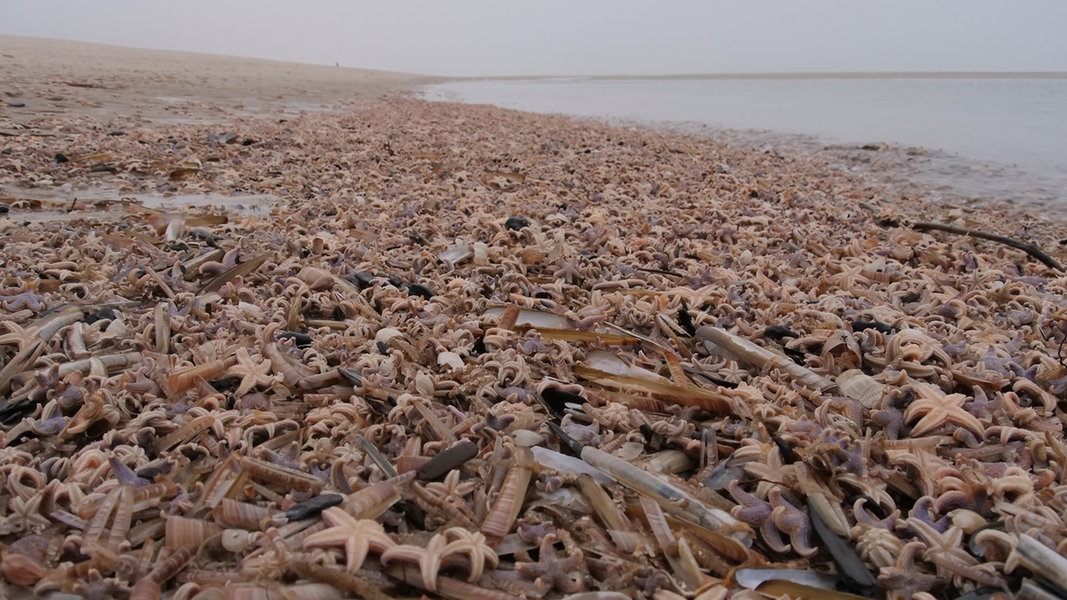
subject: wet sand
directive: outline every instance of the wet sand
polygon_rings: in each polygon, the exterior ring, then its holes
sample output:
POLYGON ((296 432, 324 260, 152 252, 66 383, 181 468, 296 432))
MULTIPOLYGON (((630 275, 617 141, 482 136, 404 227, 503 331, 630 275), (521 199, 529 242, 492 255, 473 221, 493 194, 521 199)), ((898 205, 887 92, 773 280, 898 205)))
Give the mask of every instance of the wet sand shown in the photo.
POLYGON ((497 597, 558 597, 586 590, 617 590, 631 597, 756 597, 732 571, 744 564, 834 573, 833 560, 811 530, 810 511, 819 511, 869 572, 851 590, 955 597, 984 586, 1017 588, 1040 564, 1009 570, 1004 560, 1019 545, 1067 553, 1067 462, 1063 436, 1067 276, 1005 244, 908 226, 930 220, 1030 240, 1060 263, 1067 261, 1060 230, 1031 215, 970 207, 928 207, 920 194, 885 202, 890 191, 818 160, 738 147, 699 137, 476 106, 423 102, 403 96, 421 77, 2 38, 4 107, 0 113, 0 323, 0 417, 3 427, 0 539, 7 593, 32 589, 125 598, 136 580, 183 592, 309 594, 313 583, 405 597, 435 589, 447 597, 471 597, 468 580, 497 597), (555 452, 569 452, 549 423, 579 444, 587 479, 555 452), (375 544, 357 565, 349 529, 365 532, 375 544), (270 209, 240 210, 229 202, 271 197, 270 209), (754 342, 772 354, 734 346, 726 335, 754 342), (319 518, 323 498, 342 504, 319 518))
POLYGON ((65 116, 90 116, 117 128, 148 122, 174 122, 186 120, 218 120, 231 115, 281 113, 343 107, 371 101, 411 89, 414 85, 434 81, 438 78, 383 71, 311 65, 191 53, 116 47, 70 41, 0 35, 0 74, 6 123, 0 129, 7 131, 12 124, 61 124, 65 116))

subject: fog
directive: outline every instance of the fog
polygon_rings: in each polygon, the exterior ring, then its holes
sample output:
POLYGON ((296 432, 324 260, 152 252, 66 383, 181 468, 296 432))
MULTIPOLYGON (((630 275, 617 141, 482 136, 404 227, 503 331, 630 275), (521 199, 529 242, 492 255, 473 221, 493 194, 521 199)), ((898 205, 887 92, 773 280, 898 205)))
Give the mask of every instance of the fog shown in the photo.
POLYGON ((124 46, 180 50, 450 76, 569 75, 735 73, 937 71, 1067 71, 1067 39, 1062 30, 1067 20, 1067 3, 1057 0, 1017 2, 989 0, 949 0, 941 1, 767 0, 762 2, 593 0, 587 1, 542 0, 505 2, 493 0, 452 1, 379 0, 375 2, 245 0, 160 2, 124 0, 14 2, 0 1, 0 33, 95 42, 124 46))

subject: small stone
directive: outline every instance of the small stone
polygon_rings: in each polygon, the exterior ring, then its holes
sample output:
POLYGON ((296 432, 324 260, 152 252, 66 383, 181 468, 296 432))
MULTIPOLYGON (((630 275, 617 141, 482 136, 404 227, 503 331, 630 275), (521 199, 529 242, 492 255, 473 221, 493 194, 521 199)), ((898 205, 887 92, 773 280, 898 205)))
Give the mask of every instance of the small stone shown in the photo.
POLYGON ((518 231, 525 227, 529 226, 528 220, 521 216, 514 216, 508 218, 505 223, 505 228, 511 230, 518 231))

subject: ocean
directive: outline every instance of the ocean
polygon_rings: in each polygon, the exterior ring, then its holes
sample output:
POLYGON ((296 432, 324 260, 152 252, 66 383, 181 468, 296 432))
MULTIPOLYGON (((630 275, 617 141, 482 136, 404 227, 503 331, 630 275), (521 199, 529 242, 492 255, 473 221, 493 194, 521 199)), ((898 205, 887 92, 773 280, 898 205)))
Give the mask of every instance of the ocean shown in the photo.
POLYGON ((680 129, 755 148, 818 154, 842 168, 894 186, 901 193, 919 194, 933 202, 967 205, 990 203, 1023 205, 1036 214, 1055 214, 1067 209, 1067 74, 969 75, 714 76, 646 78, 560 78, 459 80, 423 87, 422 94, 426 99, 487 104, 541 113, 557 113, 680 129))

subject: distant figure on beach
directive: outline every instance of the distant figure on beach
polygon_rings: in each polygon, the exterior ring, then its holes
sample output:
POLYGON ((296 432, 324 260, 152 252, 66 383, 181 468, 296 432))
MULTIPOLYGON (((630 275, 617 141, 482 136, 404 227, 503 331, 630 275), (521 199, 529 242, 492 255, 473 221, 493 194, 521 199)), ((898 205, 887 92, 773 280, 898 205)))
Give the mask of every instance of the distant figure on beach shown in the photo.
POLYGON ((338 67, 339 69, 339 63, 337 62, 335 62, 335 67, 338 67))

